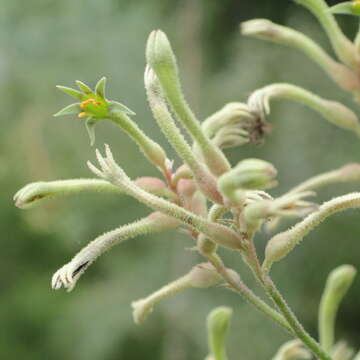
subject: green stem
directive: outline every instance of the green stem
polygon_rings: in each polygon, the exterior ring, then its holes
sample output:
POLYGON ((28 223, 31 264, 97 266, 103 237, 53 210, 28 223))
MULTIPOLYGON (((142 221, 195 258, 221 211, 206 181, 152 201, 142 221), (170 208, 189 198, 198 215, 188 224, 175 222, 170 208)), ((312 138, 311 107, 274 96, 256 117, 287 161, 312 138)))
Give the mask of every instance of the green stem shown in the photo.
POLYGON ((329 10, 329 8, 324 0, 294 0, 298 3, 308 8, 319 21, 326 32, 333 47, 335 52, 340 60, 350 67, 357 71, 358 71, 358 60, 356 51, 354 46, 350 40, 344 35, 334 17, 329 10))
POLYGON ((331 360, 331 358, 320 346, 306 331, 300 323, 278 290, 268 275, 263 279, 264 281, 264 285, 266 290, 269 295, 273 300, 279 310, 284 316, 288 322, 293 331, 296 335, 319 359, 324 360, 331 360))
POLYGON ((246 254, 247 256, 247 263, 259 282, 264 288, 267 293, 274 302, 280 312, 287 321, 292 330, 292 334, 294 334, 321 360, 331 360, 331 356, 327 355, 317 342, 308 334, 301 324, 284 299, 269 276, 264 274, 257 256, 255 247, 251 241, 249 249, 246 254))
POLYGON ((276 83, 257 90, 250 97, 248 102, 250 107, 257 111, 261 110, 265 112, 265 116, 268 113, 269 101, 274 98, 290 99, 300 103, 312 109, 322 115, 326 120, 335 125, 342 128, 353 131, 360 135, 360 123, 355 113, 341 103, 325 99, 307 90, 295 85, 284 83, 276 83), (263 109, 259 109, 259 104, 262 104, 263 109))
POLYGON ((292 331, 286 320, 283 317, 283 316, 276 311, 256 295, 239 279, 234 279, 228 272, 223 262, 220 257, 216 254, 209 254, 205 256, 208 257, 207 258, 217 270, 223 278, 230 286, 232 290, 240 294, 246 301, 254 306, 263 313, 269 317, 288 332, 292 333, 292 331))
POLYGON ((193 173, 194 179, 202 193, 213 202, 221 204, 223 202, 221 194, 217 190, 216 178, 209 171, 203 163, 199 162, 197 158, 194 155, 191 148, 184 138, 174 121, 170 113, 164 100, 154 89, 155 84, 147 83, 146 85, 148 98, 151 109, 159 127, 182 160, 186 163, 193 173))
POLYGON ((214 175, 219 176, 228 171, 231 167, 227 159, 218 147, 213 144, 203 131, 198 120, 187 103, 182 92, 181 85, 178 74, 178 70, 176 58, 169 41, 163 32, 158 30, 151 33, 148 40, 146 53, 147 61, 156 74, 161 84, 162 90, 167 100, 176 114, 179 120, 190 135, 200 148, 206 164, 214 175))
POLYGON ((266 19, 255 19, 242 23, 241 30, 243 35, 271 41, 283 45, 295 48, 301 51, 316 63, 340 86, 344 89, 350 91, 359 90, 359 80, 356 74, 346 66, 336 61, 330 56, 315 42, 312 39, 300 32, 290 28, 276 24, 266 19))
POLYGON ((166 171, 165 161, 167 157, 164 151, 161 146, 151 139, 139 128, 137 124, 128 117, 125 113, 119 112, 115 112, 111 114, 111 120, 116 124, 122 128, 137 144, 146 157, 156 166, 160 168, 163 172, 166 171))

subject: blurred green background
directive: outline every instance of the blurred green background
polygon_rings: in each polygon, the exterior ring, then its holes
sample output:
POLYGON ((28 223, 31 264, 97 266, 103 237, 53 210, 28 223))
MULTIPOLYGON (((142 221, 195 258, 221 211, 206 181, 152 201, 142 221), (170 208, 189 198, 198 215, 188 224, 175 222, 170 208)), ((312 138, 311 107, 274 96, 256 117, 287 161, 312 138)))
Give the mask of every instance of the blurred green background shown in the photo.
MULTIPOLYGON (((134 220, 149 213, 143 206, 126 197, 92 194, 52 201, 32 210, 20 210, 13 207, 12 194, 30 181, 91 177, 85 163, 94 157, 83 122, 71 117, 54 119, 51 115, 69 103, 69 98, 55 89, 56 84, 71 86, 76 78, 93 86, 102 75, 108 76, 108 97, 124 103, 137 113, 135 119, 141 128, 173 154, 151 118, 143 89, 144 49, 148 33, 157 27, 166 31, 177 54, 186 97, 201 120, 230 101, 244 101, 253 90, 273 82, 287 81, 312 90, 325 97, 342 101, 360 113, 347 94, 338 89, 319 68, 298 52, 258 40, 242 38, 238 30, 239 22, 256 17, 265 17, 296 28, 310 35, 331 52, 325 35, 311 15, 289 0, 209 0, 205 1, 179 0, 61 0, 0 0, 0 76, 1 106, 0 159, 2 249, 0 253, 1 289, 0 323, 0 359, 66 359, 87 360, 144 359, 188 360, 203 359, 207 353, 205 323, 206 314, 216 305, 229 305, 235 309, 229 344, 230 359, 270 359, 280 344, 288 339, 285 333, 236 295, 220 288, 187 292, 163 302, 142 326, 133 325, 130 303, 183 274, 201 259, 195 253, 185 250, 193 245, 191 241, 173 232, 136 239, 122 244, 98 260, 84 275, 73 292, 51 291, 50 284, 51 275, 89 241, 105 231, 134 220)), ((274 130, 264 145, 237 148, 227 152, 233 164, 248 156, 270 160, 279 170, 280 186, 271 192, 276 195, 310 176, 359 160, 360 142, 353 134, 334 127, 306 108, 286 101, 273 104, 270 120, 274 130)), ((345 263, 359 265, 359 213, 354 211, 335 216, 310 235, 286 260, 274 267, 274 278, 292 306, 310 332, 316 336, 317 307, 327 274, 333 267, 345 263)), ((111 124, 104 122, 97 126, 97 147, 109 142, 117 159, 131 177, 156 174, 156 170, 146 163, 135 145, 111 124)), ((346 338, 353 346, 360 347, 360 281, 356 280, 339 314, 337 338, 346 338)), ((318 201, 359 189, 360 184, 329 187, 319 192, 318 201)), ((256 287, 237 254, 224 254, 229 266, 239 270, 244 280, 256 287)), ((349 17, 339 18, 348 36, 354 36, 357 21, 349 17)), ((262 251, 268 235, 257 237, 257 246, 262 251)))

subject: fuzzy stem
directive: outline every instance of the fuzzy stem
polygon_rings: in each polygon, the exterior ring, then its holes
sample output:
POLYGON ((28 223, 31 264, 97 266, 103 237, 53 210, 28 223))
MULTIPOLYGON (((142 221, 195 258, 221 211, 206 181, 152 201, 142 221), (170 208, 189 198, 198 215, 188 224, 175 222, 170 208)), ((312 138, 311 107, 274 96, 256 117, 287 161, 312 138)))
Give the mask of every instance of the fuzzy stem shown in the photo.
POLYGON ((264 280, 264 284, 267 291, 270 297, 271 297, 278 308, 288 322, 291 328, 299 339, 321 360, 331 360, 331 358, 320 346, 305 330, 300 323, 272 281, 269 276, 265 276, 264 280))
POLYGON ((300 32, 290 28, 276 24, 266 19, 255 19, 241 23, 241 30, 243 35, 248 36, 252 36, 256 38, 273 41, 273 42, 287 46, 293 47, 303 52, 323 69, 339 86, 348 91, 360 91, 360 82, 356 74, 346 66, 336 61, 330 56, 315 42, 312 39, 300 32))
POLYGON ((298 244, 299 244, 304 237, 324 220, 332 214, 352 208, 356 208, 360 206, 360 193, 353 193, 335 198, 325 203, 315 212, 309 215, 302 221, 298 223, 290 229, 274 236, 268 243, 265 252, 265 259, 263 265, 262 265, 265 272, 269 272, 273 263, 282 259, 298 244))
POLYGON ((299 184, 293 188, 288 191, 286 195, 291 194, 312 190, 331 184, 338 183, 352 182, 356 182, 360 181, 360 165, 356 163, 352 163, 344 166, 338 169, 317 175, 299 184))
POLYGON ((147 217, 132 223, 120 227, 116 229, 103 234, 91 242, 75 255, 71 261, 65 265, 54 274, 52 282, 53 289, 59 289, 62 285, 70 291, 73 289, 78 279, 93 262, 101 255, 115 245, 134 237, 151 233, 159 232, 175 228, 180 224, 172 218, 163 215, 159 213, 153 213, 147 217))
POLYGON ((246 261, 256 278, 276 305, 278 309, 287 321, 294 335, 300 339, 312 352, 322 360, 331 360, 331 359, 315 340, 307 333, 278 290, 268 274, 264 273, 260 265, 254 245, 252 241, 249 241, 250 247, 243 254, 246 261))
POLYGON ((223 278, 229 285, 232 290, 238 293, 249 303, 269 317, 276 323, 282 327, 289 332, 292 333, 292 331, 286 320, 276 311, 272 308, 260 298, 239 279, 234 279, 234 277, 230 275, 225 266, 221 258, 216 254, 207 254, 206 256, 210 263, 216 268, 219 273, 223 278))
POLYGON ((138 126, 135 122, 130 119, 124 112, 113 112, 110 119, 116 124, 120 126, 130 137, 133 140, 137 143, 141 150, 151 163, 158 167, 163 171, 167 171, 166 170, 165 162, 167 157, 164 151, 161 146, 148 137, 138 126))
POLYGON ((103 180, 95 179, 70 179, 66 180, 61 180, 45 182, 37 182, 28 184, 22 188, 13 196, 17 207, 22 208, 29 208, 36 205, 44 200, 56 197, 67 196, 84 192, 105 192, 124 193, 119 188, 103 180))
POLYGON ((249 97, 249 105, 255 111, 266 114, 270 111, 269 106, 269 101, 273 98, 281 98, 293 100, 303 104, 319 113, 327 120, 335 125, 355 132, 360 136, 360 123, 355 113, 340 103, 324 99, 309 91, 297 86, 285 83, 279 83, 267 86, 256 91, 249 97))
POLYGON ((319 21, 326 32, 332 45, 335 52, 340 60, 353 69, 358 72, 358 59, 356 51, 354 46, 348 38, 344 35, 334 17, 329 10, 329 8, 324 0, 296 0, 294 1, 308 8, 319 21))
POLYGON ((156 76, 151 69, 147 68, 145 74, 145 84, 149 103, 154 116, 160 128, 176 152, 192 171, 195 181, 204 195, 214 202, 222 204, 223 200, 221 195, 217 189, 216 179, 198 159, 194 155, 191 148, 186 141, 177 127, 171 115, 163 98, 162 98, 161 93, 156 76))
POLYGON ((222 225, 213 223, 182 208, 177 205, 149 193, 137 186, 116 163, 108 146, 106 146, 106 151, 107 157, 103 158, 97 150, 97 155, 99 163, 102 169, 102 172, 89 162, 88 163, 89 168, 97 175, 107 180, 113 184, 120 187, 127 194, 133 197, 142 203, 153 209, 179 220, 195 231, 203 233, 215 242, 225 247, 236 250, 242 250, 242 237, 234 231, 227 227, 222 225))
POLYGON ((190 108, 185 99, 182 91, 178 73, 178 69, 176 59, 168 39, 164 33, 159 30, 151 32, 148 40, 146 52, 148 63, 156 74, 161 84, 162 89, 166 98, 176 114, 179 120, 194 140, 198 144, 207 165, 213 174, 217 176, 221 175, 230 169, 230 164, 222 152, 211 141, 202 130, 199 122, 190 108))

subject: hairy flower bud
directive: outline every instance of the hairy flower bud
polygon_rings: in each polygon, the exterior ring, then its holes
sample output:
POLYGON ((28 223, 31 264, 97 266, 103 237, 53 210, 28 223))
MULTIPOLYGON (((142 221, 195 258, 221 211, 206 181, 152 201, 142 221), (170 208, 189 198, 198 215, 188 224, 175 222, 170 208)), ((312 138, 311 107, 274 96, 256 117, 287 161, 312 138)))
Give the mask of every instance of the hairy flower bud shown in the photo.
POLYGON ((231 308, 222 306, 216 308, 210 312, 207 318, 207 324, 208 340, 210 352, 214 359, 226 359, 225 341, 229 328, 232 315, 233 312, 231 308))
POLYGON ((340 181, 347 182, 360 181, 360 164, 358 163, 351 163, 344 166, 338 170, 339 175, 339 179, 340 181))
POLYGON ((354 92, 358 90, 360 84, 359 79, 353 71, 343 64, 336 61, 331 57, 315 42, 311 38, 300 32, 290 28, 276 24, 266 19, 255 19, 241 23, 241 31, 243 35, 271 41, 300 50, 321 67, 339 86, 348 91, 354 92))
POLYGON ((299 340, 292 340, 282 345, 276 354, 273 358, 273 360, 303 360, 312 359, 312 355, 311 352, 304 347, 303 343, 299 340))
POLYGON ((335 336, 335 325, 336 317, 339 306, 349 289, 357 272, 353 266, 349 265, 342 265, 333 270, 329 275, 326 284, 322 297, 319 310, 319 324, 320 342, 325 351, 330 352, 333 348, 335 336))
POLYGON ((245 201, 246 196, 245 195, 244 190, 266 189, 274 187, 277 183, 276 180, 277 171, 271 163, 258 159, 245 159, 247 160, 240 161, 236 167, 219 178, 218 182, 220 191, 232 202, 239 202, 245 201))
POLYGON ((147 297, 136 301, 132 303, 134 321, 138 324, 144 321, 148 315, 152 312, 155 305, 160 301, 179 292, 189 288, 208 288, 216 285, 221 281, 221 277, 210 263, 203 263, 195 266, 189 273, 178 279, 166 285, 147 297))
MULTIPOLYGON (((154 70, 160 84, 164 96, 176 115, 179 121, 188 132, 201 151, 203 157, 206 164, 212 173, 217 176, 222 174, 230 169, 230 164, 224 155, 210 140, 203 131, 199 122, 187 103, 183 94, 178 74, 176 59, 167 36, 161 30, 156 30, 151 33, 148 39, 146 51, 147 64, 154 70)), ((151 83, 151 74, 145 75, 146 87, 149 91, 151 83)))
POLYGON ((321 205, 318 210, 309 215, 303 220, 288 230, 280 233, 271 238, 266 247, 265 252, 265 259, 263 265, 264 272, 269 272, 273 263, 283 259, 294 247, 300 243, 305 236, 325 219, 335 213, 348 209, 360 207, 360 193, 352 193, 335 198, 321 205))

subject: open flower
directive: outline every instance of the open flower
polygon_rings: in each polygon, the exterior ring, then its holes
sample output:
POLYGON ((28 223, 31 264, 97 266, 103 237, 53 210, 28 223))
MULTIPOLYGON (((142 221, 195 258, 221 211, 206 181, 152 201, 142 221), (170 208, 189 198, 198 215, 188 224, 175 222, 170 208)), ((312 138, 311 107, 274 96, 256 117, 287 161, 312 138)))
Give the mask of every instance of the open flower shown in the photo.
POLYGON ((86 117, 86 127, 92 144, 95 142, 94 126, 97 121, 104 119, 112 119, 116 113, 123 113, 129 115, 135 115, 135 113, 124 105, 118 102, 106 99, 105 94, 106 77, 102 77, 96 85, 94 91, 81 81, 75 81, 80 91, 64 86, 57 86, 58 89, 75 98, 81 101, 69 105, 62 109, 54 115, 55 117, 76 114, 80 118, 86 117))

